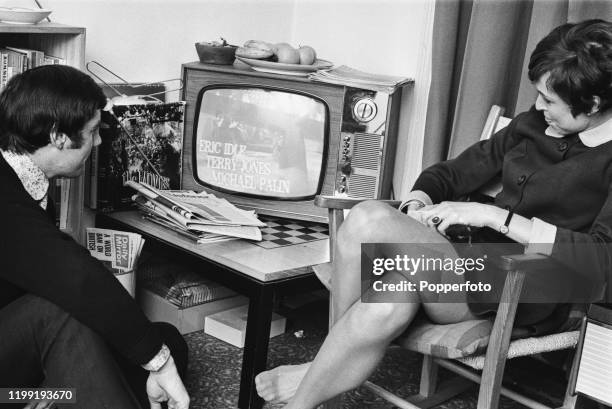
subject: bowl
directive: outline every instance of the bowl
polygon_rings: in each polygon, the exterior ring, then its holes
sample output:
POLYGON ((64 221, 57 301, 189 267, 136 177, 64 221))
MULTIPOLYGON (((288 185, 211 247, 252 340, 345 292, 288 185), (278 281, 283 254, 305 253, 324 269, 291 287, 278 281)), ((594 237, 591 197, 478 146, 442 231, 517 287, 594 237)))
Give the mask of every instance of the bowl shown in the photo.
POLYGON ((200 62, 209 64, 230 65, 234 63, 237 46, 231 45, 214 45, 210 43, 203 42, 194 43, 198 54, 200 62))
POLYGON ((37 24, 51 14, 52 10, 44 9, 15 8, 14 8, 0 7, 0 21, 5 23, 20 24, 37 24))

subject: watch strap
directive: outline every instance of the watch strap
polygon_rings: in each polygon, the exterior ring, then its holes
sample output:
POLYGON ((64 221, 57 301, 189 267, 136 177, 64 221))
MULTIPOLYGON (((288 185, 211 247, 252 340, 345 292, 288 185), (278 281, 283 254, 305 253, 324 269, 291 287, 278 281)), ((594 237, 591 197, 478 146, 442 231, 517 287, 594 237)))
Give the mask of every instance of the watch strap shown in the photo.
POLYGON ((154 372, 160 370, 168 360, 170 357, 170 351, 166 344, 162 344, 162 345, 158 353, 146 364, 141 366, 146 370, 154 372))
POLYGON ((504 234, 507 234, 509 231, 509 225, 514 214, 513 210, 508 209, 508 214, 504 223, 501 227, 500 225, 500 232, 504 234))

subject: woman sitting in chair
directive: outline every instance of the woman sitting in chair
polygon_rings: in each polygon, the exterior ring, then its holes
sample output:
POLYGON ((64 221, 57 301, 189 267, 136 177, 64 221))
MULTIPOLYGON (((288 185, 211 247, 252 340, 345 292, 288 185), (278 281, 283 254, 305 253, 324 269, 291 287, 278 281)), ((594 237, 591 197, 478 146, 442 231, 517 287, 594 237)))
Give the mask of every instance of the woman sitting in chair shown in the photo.
MULTIPOLYGON (((495 312, 496 308, 466 299, 450 303, 435 302, 434 294, 415 291, 401 291, 402 302, 387 302, 371 290, 363 296, 374 302, 361 302, 361 243, 430 243, 447 248, 447 254, 453 254, 454 247, 446 232, 450 225, 464 225, 482 228, 480 236, 474 239, 483 243, 512 242, 529 252, 536 250, 566 262, 576 252, 563 250, 583 247, 594 264, 582 282, 589 286, 602 288, 604 273, 612 258, 608 243, 612 243, 612 52, 612 24, 601 20, 591 20, 576 24, 565 24, 555 29, 539 42, 530 59, 528 76, 539 93, 533 109, 519 115, 505 128, 488 140, 477 143, 454 159, 437 164, 425 170, 418 178, 411 193, 398 210, 374 201, 364 202, 353 209, 339 230, 332 285, 334 293, 334 310, 339 318, 331 330, 313 362, 300 365, 279 367, 262 373, 256 379, 258 394, 268 401, 287 402, 285 409, 311 408, 363 383, 377 366, 390 342, 406 330, 421 307, 431 321, 442 324, 481 318, 495 312), (457 201, 461 197, 477 190, 501 172, 503 189, 490 204, 457 201)), ((546 303, 520 304, 514 321, 519 325, 536 325, 560 312, 558 305, 546 303)), ((414 282, 425 278, 419 274, 411 275, 391 270, 381 276, 385 283, 414 282)), ((461 275, 440 273, 436 278, 428 271, 427 281, 460 283, 468 279, 461 275)), ((529 275, 524 288, 530 288, 529 275)))

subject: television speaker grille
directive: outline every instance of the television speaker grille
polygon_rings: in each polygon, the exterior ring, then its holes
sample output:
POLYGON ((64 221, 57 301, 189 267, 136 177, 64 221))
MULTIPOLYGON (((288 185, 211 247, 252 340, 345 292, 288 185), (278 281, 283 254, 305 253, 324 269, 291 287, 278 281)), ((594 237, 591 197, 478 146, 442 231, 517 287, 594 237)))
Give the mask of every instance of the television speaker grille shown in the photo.
POLYGON ((349 187, 348 192, 348 196, 352 198, 376 198, 377 187, 378 177, 374 176, 358 174, 353 174, 350 179, 349 187))
POLYGON ((352 172, 348 187, 348 196, 354 198, 376 198, 379 184, 382 153, 383 136, 374 134, 358 133, 354 135, 351 164, 352 166, 352 172))
POLYGON ((352 160, 352 166, 356 168, 369 169, 378 172, 381 164, 382 142, 383 137, 381 135, 356 133, 354 137, 353 153, 352 160))

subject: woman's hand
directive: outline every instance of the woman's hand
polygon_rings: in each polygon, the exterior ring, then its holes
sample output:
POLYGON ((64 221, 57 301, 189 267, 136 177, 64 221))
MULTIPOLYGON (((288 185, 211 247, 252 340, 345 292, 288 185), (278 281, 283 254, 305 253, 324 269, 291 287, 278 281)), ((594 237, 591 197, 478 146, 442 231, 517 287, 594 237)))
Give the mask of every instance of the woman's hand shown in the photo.
POLYGON ((483 227, 487 226, 495 229, 504 222, 505 215, 506 211, 495 206, 491 205, 473 202, 449 202, 440 203, 436 205, 426 206, 416 210, 409 211, 409 215, 424 224, 437 229, 440 233, 444 234, 449 226, 456 224, 467 225, 475 227, 483 227))

